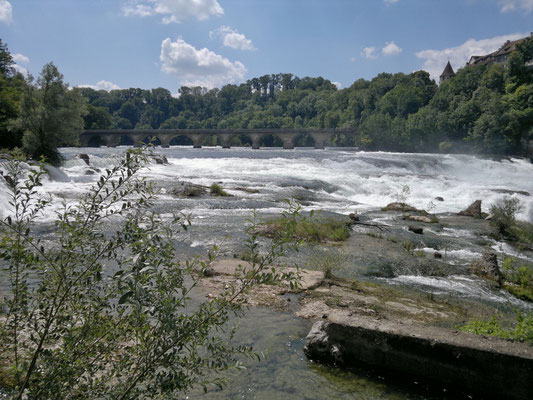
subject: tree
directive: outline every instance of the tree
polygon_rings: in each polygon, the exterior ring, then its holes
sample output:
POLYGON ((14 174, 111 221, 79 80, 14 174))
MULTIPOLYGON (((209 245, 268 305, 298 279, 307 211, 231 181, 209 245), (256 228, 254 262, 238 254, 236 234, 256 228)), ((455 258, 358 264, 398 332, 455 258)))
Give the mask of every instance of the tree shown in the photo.
POLYGON ((178 215, 168 224, 151 210, 156 194, 152 184, 136 175, 146 164, 151 155, 142 149, 129 151, 117 166, 110 168, 78 204, 67 205, 58 214, 54 242, 41 242, 34 232, 36 219, 47 205, 46 201, 35 198, 35 186, 39 185, 42 172, 35 170, 29 172, 29 180, 23 181, 23 170, 13 162, 6 181, 12 192, 13 214, 0 220, 0 272, 9 292, 0 302, 0 376, 3 386, 9 387, 14 398, 136 399, 141 398, 175 398, 197 385, 222 384, 221 377, 212 373, 239 367, 238 355, 251 353, 248 347, 233 346, 219 336, 221 331, 230 330, 227 324, 232 315, 242 315, 236 299, 257 283, 288 281, 293 287, 295 273, 284 273, 274 266, 287 249, 292 247, 298 209, 291 208, 284 215, 285 229, 277 233, 267 251, 259 253, 254 216, 251 220, 251 236, 247 243, 251 259, 249 267, 242 267, 236 272, 239 279, 215 297, 199 304, 190 300, 202 277, 208 273, 218 249, 215 245, 204 261, 197 258, 183 262, 178 260, 174 246, 174 234, 188 225, 187 218, 178 215))
POLYGON ((6 44, 3 44, 0 38, 0 148, 11 148, 21 145, 21 132, 17 130, 13 123, 19 115, 19 107, 21 95, 25 84, 22 74, 16 72, 14 68, 14 62, 6 44))
POLYGON ((84 125, 83 116, 86 112, 84 101, 76 88, 69 90, 68 85, 63 82, 63 76, 53 64, 49 63, 44 66, 40 75, 35 85, 30 78, 21 103, 21 112, 17 123, 24 133, 23 140, 24 149, 34 158, 42 156, 53 164, 58 164, 61 160, 57 147, 76 145, 84 125))

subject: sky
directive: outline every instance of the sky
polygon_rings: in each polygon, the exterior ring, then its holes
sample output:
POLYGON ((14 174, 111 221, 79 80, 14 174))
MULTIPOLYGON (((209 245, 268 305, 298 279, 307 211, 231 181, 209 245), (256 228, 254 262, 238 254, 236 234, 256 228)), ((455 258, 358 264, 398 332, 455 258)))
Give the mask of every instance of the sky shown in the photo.
POLYGON ((483 55, 498 49, 505 41, 527 36, 533 31, 533 0, 0 0, 0 39, 7 44, 19 71, 37 76, 44 65, 52 60, 71 86, 86 86, 107 90, 134 87, 146 89, 162 87, 176 94, 180 86, 220 87, 229 83, 241 83, 251 78, 274 73, 291 73, 298 76, 325 77, 340 87, 348 87, 359 78, 370 79, 382 72, 399 72, 408 73, 422 69, 428 71, 436 81, 449 59, 455 70, 464 66, 471 55, 483 55))

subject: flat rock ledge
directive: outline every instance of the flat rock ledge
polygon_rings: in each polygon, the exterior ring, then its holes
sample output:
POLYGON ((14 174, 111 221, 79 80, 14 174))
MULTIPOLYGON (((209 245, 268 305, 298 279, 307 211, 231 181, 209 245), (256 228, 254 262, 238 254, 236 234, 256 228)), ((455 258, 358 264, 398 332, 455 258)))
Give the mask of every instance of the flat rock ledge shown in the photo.
POLYGON ((444 384, 462 391, 481 394, 484 398, 533 399, 533 348, 527 344, 506 341, 492 337, 481 336, 442 328, 396 322, 359 315, 354 316, 342 312, 328 315, 328 320, 319 321, 315 323, 307 337, 304 350, 309 359, 319 362, 342 366, 369 365, 381 369, 444 384))
MULTIPOLYGON (((282 311, 288 311, 291 307, 291 300, 282 296, 291 293, 299 293, 314 289, 321 285, 324 279, 324 273, 320 271, 311 271, 301 269, 298 271, 301 277, 298 283, 298 287, 292 290, 288 284, 264 285, 258 285, 254 287, 240 298, 239 302, 248 306, 257 306, 268 307, 275 310, 282 311)), ((248 268, 252 265, 245 261, 234 259, 226 259, 213 262, 211 274, 201 280, 201 284, 207 293, 206 297, 212 297, 219 294, 230 285, 234 284, 239 277, 238 270, 240 264, 243 268, 248 268)), ((296 268, 283 268, 283 272, 297 272, 296 268)))

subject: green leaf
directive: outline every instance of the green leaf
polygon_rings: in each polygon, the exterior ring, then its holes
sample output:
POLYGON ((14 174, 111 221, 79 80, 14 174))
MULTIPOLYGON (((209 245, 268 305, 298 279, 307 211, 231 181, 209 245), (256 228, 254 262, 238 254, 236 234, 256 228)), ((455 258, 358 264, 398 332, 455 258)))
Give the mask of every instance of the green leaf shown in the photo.
POLYGON ((125 303, 134 293, 133 291, 129 291, 129 292, 124 293, 120 298, 118 302, 119 305, 121 305, 125 303))

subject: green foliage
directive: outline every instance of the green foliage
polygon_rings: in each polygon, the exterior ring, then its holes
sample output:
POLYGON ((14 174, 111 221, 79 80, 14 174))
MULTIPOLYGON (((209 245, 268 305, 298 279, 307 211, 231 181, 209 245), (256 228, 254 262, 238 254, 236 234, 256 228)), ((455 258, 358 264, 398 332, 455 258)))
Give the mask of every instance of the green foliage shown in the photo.
POLYGON ((15 126, 13 122, 18 116, 20 103, 25 84, 22 74, 16 72, 14 68, 14 61, 6 45, 0 40, 0 148, 9 148, 21 145, 21 140, 22 134, 15 126))
MULTIPOLYGON (((346 240, 350 235, 350 230, 345 222, 334 218, 316 218, 312 212, 308 218, 302 217, 297 218, 294 222, 293 234, 295 239, 311 243, 330 242, 338 242, 346 240)), ((283 218, 267 221, 259 231, 266 236, 275 237, 281 231, 286 231, 286 220, 283 218)))
POLYGON ((24 132, 23 144, 25 151, 35 158, 43 156, 51 163, 57 164, 61 161, 57 148, 61 146, 71 146, 77 144, 83 125, 83 116, 86 112, 84 102, 76 88, 69 90, 68 86, 63 81, 63 77, 52 63, 45 65, 35 85, 31 80, 26 87, 21 104, 21 112, 16 124, 24 132))
POLYGON ((517 198, 506 198, 491 206, 490 213, 492 216, 491 223, 496 229, 497 236, 516 242, 520 246, 524 248, 533 248, 533 224, 528 222, 516 221, 516 214, 521 208, 521 204, 517 198))
POLYGON ((533 314, 523 314, 519 311, 516 311, 516 320, 513 327, 507 327, 503 326, 501 320, 497 315, 493 315, 490 319, 486 320, 474 319, 467 324, 459 328, 459 330, 476 334, 494 336, 509 340, 524 341, 533 345, 533 314))
MULTIPOLYGON (((224 383, 218 372, 239 367, 238 355, 253 355, 247 346, 232 346, 224 337, 233 333, 227 322, 233 315, 243 315, 236 300, 254 284, 284 280, 297 285, 296 275, 271 266, 289 249, 294 248, 293 229, 299 212, 292 205, 283 216, 287 230, 279 231, 266 252, 259 253, 256 235, 252 235, 247 241, 251 264, 239 271, 239 279, 216 297, 203 302, 191 302, 191 296, 203 276, 208 272, 218 250, 216 245, 204 261, 197 258, 180 262, 174 250, 174 234, 188 226, 188 220, 180 215, 167 223, 150 210, 156 194, 150 182, 137 176, 137 172, 148 162, 149 156, 144 149, 129 151, 118 165, 109 169, 78 204, 68 204, 57 214, 53 241, 43 240, 36 234, 38 219, 49 203, 37 196, 35 189, 40 183, 43 170, 24 171, 16 162, 10 163, 7 183, 11 191, 12 215, 0 220, 0 272, 5 294, 0 303, 0 374, 2 384, 13 398, 62 398, 95 399, 176 398, 195 386, 224 383)), ((253 216, 250 229, 253 233, 257 224, 253 216)))
POLYGON ((211 195, 218 196, 226 197, 230 195, 219 185, 220 184, 214 183, 210 186, 210 191, 211 195))
MULTIPOLYGON (((166 89, 143 90, 135 88, 105 92, 86 88, 81 91, 92 106, 107 108, 115 128, 153 128, 192 129, 325 128, 355 128, 355 136, 340 132, 330 145, 353 145, 372 150, 461 152, 470 151, 501 154, 526 154, 525 143, 533 137, 533 108, 531 92, 533 83, 533 71, 524 64, 532 58, 533 39, 529 38, 517 47, 518 51, 511 53, 507 68, 497 65, 461 68, 456 75, 438 87, 425 70, 406 74, 381 73, 370 81, 359 79, 346 89, 338 90, 328 79, 306 77, 300 78, 291 74, 273 74, 251 79, 239 85, 230 84, 218 89, 209 90, 199 87, 181 87, 179 98, 173 98, 166 89)), ((297 145, 310 145, 304 141, 297 145)))
POLYGON ((516 259, 509 257, 504 260, 501 271, 504 279, 504 288, 517 297, 521 299, 533 302, 533 267, 526 265, 520 265, 516 259))

